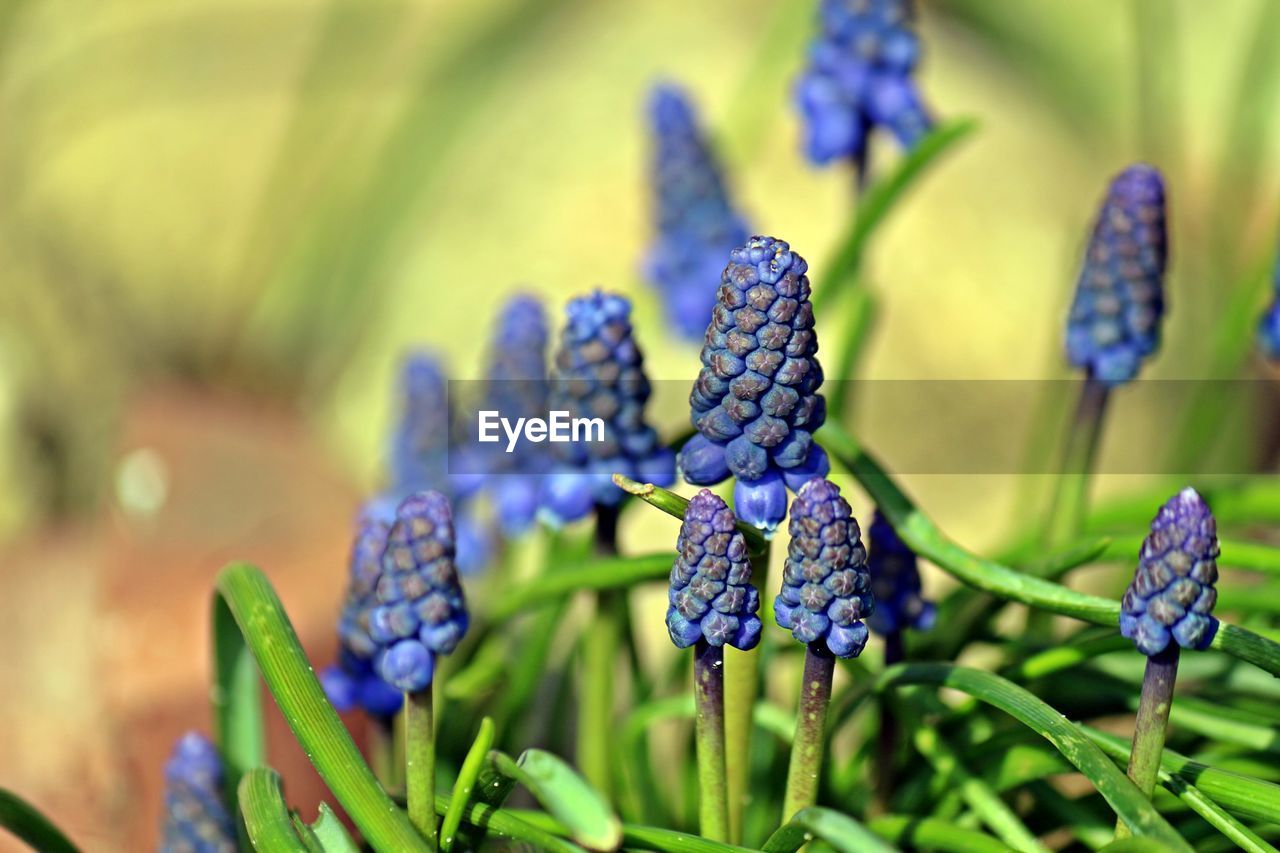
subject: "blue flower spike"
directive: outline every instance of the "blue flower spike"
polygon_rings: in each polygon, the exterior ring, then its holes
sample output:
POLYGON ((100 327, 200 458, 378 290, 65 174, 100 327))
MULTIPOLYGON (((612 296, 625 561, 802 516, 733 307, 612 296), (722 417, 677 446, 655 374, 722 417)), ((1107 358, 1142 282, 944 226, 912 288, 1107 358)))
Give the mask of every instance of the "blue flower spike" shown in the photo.
POLYGON ((661 295, 668 322, 685 338, 700 341, 715 303, 715 296, 725 254, 745 241, 751 232, 730 203, 722 170, 698 121, 687 93, 672 84, 655 85, 650 97, 648 115, 653 145, 650 173, 654 202, 655 236, 643 262, 644 275, 661 295))
POLYGON ((916 554, 900 539, 891 524, 880 511, 876 510, 868 534, 869 546, 867 563, 871 578, 871 586, 875 601, 875 610, 867 623, 879 636, 909 629, 925 631, 932 627, 936 617, 936 607, 934 603, 923 598, 916 554))
POLYGON ((730 253, 701 353, 702 367, 690 397, 692 422, 698 432, 680 451, 678 466, 686 481, 696 485, 712 485, 731 475, 735 477, 734 510, 742 520, 771 533, 786 515, 787 487, 795 491, 812 478, 825 476, 829 469, 828 457, 812 438, 825 419, 825 400, 818 392, 824 377, 819 363, 806 262, 783 241, 758 235, 730 253))
POLYGON ((433 680, 436 656, 452 652, 467 630, 469 619, 454 563, 456 546, 452 514, 447 498, 439 492, 429 491, 410 496, 400 505, 381 554, 374 589, 376 604, 368 614, 367 633, 376 649, 372 657, 374 669, 383 680, 404 694, 424 690, 433 680))
POLYGON ((234 853, 238 849, 235 825, 223 801, 224 770, 216 747, 200 733, 190 732, 179 739, 165 767, 165 808, 159 848, 163 853, 234 853))
POLYGON ((1158 513, 1142 546, 1135 578, 1124 594, 1120 622, 1121 634, 1133 641, 1141 653, 1150 656, 1162 653, 1172 642, 1183 649, 1202 650, 1209 646, 1218 629, 1218 620, 1211 614, 1217 598, 1215 586, 1218 576, 1216 561, 1219 553, 1215 519, 1206 503, 1194 489, 1186 488, 1169 500, 1158 513))
POLYGON ((577 440, 553 444, 555 467, 544 485, 542 512, 552 524, 562 524, 585 517, 597 506, 615 507, 625 494, 612 484, 613 473, 664 486, 674 482, 674 454, 662 444, 655 429, 645 421, 645 409, 651 390, 644 371, 643 356, 633 337, 628 299, 598 290, 569 302, 565 322, 552 370, 549 410, 568 412, 571 419, 599 418, 604 428, 602 433, 586 424, 580 429, 577 440))
POLYGON ((679 648, 689 648, 702 639, 714 646, 730 645, 744 651, 754 648, 760 640, 762 624, 758 616, 759 594, 751 582, 751 570, 745 538, 737 529, 735 516, 722 499, 705 489, 694 496, 687 506, 677 542, 677 556, 671 572, 669 598, 666 622, 672 642, 679 648))
POLYGON ((1260 319, 1257 332, 1258 345, 1264 356, 1273 361, 1280 361, 1280 258, 1277 259, 1273 272, 1273 293, 1271 303, 1260 319))
POLYGON ((779 626, 792 632, 794 639, 840 658, 856 657, 862 652, 868 638, 868 630, 864 622, 876 609, 866 551, 861 542, 859 527, 850 507, 836 485, 825 479, 812 479, 800 489, 793 503, 788 527, 791 538, 785 563, 782 588, 774 603, 775 618, 779 626))
POLYGON ((1111 183, 1090 240, 1068 319, 1066 348, 1069 362, 1109 389, 1134 380, 1144 360, 1156 352, 1160 342, 1160 324, 1164 311, 1164 281, 1167 259, 1166 208, 1164 182, 1158 170, 1141 163, 1125 169, 1111 183))
POLYGON ((820 8, 820 33, 811 48, 808 65, 797 84, 796 100, 803 119, 805 152, 810 161, 819 166, 839 160, 851 160, 862 172, 866 159, 869 134, 878 127, 890 132, 904 148, 911 148, 932 127, 932 121, 921 100, 913 75, 919 56, 919 40, 911 28, 912 9, 909 0, 822 0, 820 8))
POLYGON ((448 414, 446 378, 441 365, 433 356, 416 351, 406 358, 401 369, 401 391, 403 406, 397 426, 393 434, 390 452, 390 484, 392 493, 401 496, 423 489, 437 487, 444 482, 448 466, 450 426, 448 414))

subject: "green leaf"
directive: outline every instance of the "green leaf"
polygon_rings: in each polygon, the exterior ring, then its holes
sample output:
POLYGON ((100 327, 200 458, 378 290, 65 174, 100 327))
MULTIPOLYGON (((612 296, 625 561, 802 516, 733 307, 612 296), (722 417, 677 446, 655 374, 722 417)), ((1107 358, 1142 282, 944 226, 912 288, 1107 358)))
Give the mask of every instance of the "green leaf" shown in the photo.
POLYGON ((359 849, 336 814, 327 803, 322 802, 319 807, 318 819, 307 828, 317 841, 321 850, 325 853, 359 853, 359 849))
POLYGON ((894 169, 871 185, 860 199, 850 231, 840 243, 835 255, 824 268, 823 286, 816 288, 812 298, 815 315, 820 315, 819 307, 845 282, 857 277, 868 241, 906 191, 926 169, 944 153, 977 128, 978 124, 974 119, 960 119, 939 125, 917 143, 896 165, 894 169))
POLYGON ((374 848, 410 851, 428 849, 402 810, 398 809, 378 783, 326 697, 273 588, 259 569, 246 563, 232 563, 218 575, 216 590, 235 620, 271 692, 304 751, 365 838, 374 848))
POLYGON ((234 802, 241 778, 247 771, 265 764, 265 733, 258 671, 232 614, 221 597, 215 596, 212 603, 211 624, 214 684, 211 695, 215 739, 224 762, 227 802, 234 802))
POLYGON ((829 809, 818 807, 809 807, 798 812, 769 838, 762 849, 766 853, 793 853, 815 838, 824 841, 841 853, 890 853, 894 849, 887 845, 876 835, 852 818, 829 809))
POLYGON ((282 794, 280 776, 273 770, 266 767, 257 767, 248 771, 242 776, 238 789, 238 802, 249 838, 255 850, 270 853, 285 851, 289 853, 308 853, 307 848, 300 839, 294 827, 293 821, 282 794))
POLYGON ((1172 850, 1190 850, 1189 846, 1152 806, 1150 802, 1098 747, 1077 727, 1069 722, 1057 711, 1024 689, 995 674, 946 664, 899 664, 885 671, 880 680, 881 688, 906 684, 934 684, 959 690, 1006 712, 1044 737, 1074 766, 1089 779, 1119 817, 1138 835, 1149 836, 1162 841, 1172 850))
MULTIPOLYGON (((584 849, 556 835, 565 832, 559 823, 551 822, 549 829, 546 822, 535 819, 542 813, 523 812, 493 807, 482 802, 473 801, 463 808, 463 818, 464 824, 475 829, 476 838, 503 838, 531 845, 536 849, 553 853, 579 853, 584 849)), ((447 813, 451 797, 437 793, 436 800, 436 813, 442 815, 447 813)))
POLYGON ((59 829, 33 806, 9 790, 0 787, 0 826, 34 849, 43 853, 77 853, 78 849, 59 829))
POLYGON ((867 820, 867 828, 891 843, 911 848, 945 851, 949 853, 1005 853, 1009 848, 1003 843, 980 832, 962 827, 950 822, 935 818, 903 815, 884 815, 867 820))
POLYGON ((516 762, 503 753, 490 753, 496 770, 523 785, 554 818, 568 828, 571 837, 586 847, 597 850, 614 850, 622 842, 621 825, 602 796, 560 758, 542 750, 530 749, 524 752, 516 762))
MULTIPOLYGON (((1079 592, 974 555, 951 541, 906 497, 879 463, 858 447, 856 441, 833 422, 828 422, 819 433, 818 440, 863 486, 903 540, 915 552, 966 584, 1003 598, 1100 625, 1119 626, 1120 603, 1114 600, 1079 592)), ((1280 677, 1280 644, 1237 626, 1222 622, 1211 646, 1280 677)))
POLYGON ((464 808, 469 802, 494 740, 494 726, 491 718, 485 716, 481 721, 478 733, 466 756, 455 780, 448 808, 445 812, 440 831, 441 849, 447 852, 451 850, 461 822, 464 808))
POLYGON ((542 604, 572 595, 581 590, 597 591, 629 587, 642 582, 667 579, 670 573, 673 557, 671 551, 659 554, 594 559, 555 570, 509 591, 500 598, 488 616, 492 621, 501 622, 542 604))
MULTIPOLYGON (((711 840, 688 833, 656 827, 622 824, 623 847, 627 850, 649 850, 664 853, 746 853, 749 849, 711 840)), ((505 810, 508 815, 517 816, 528 823, 553 833, 567 834, 568 830, 554 817, 545 813, 522 810, 505 810)))
MULTIPOLYGON (((620 474, 615 473, 612 478, 615 484, 629 494, 640 498, 651 505, 678 519, 682 519, 688 503, 687 499, 668 490, 650 483, 640 483, 620 474)), ((753 554, 762 553, 768 546, 768 541, 760 530, 739 520, 736 527, 744 535, 749 551, 753 554)))

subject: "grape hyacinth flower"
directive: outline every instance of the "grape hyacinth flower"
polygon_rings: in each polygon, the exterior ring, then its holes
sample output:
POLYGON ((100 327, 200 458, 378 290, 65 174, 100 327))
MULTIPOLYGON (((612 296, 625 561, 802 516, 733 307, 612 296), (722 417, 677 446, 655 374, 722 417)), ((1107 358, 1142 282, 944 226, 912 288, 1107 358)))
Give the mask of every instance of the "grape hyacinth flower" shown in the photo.
POLYGON ((650 171, 654 202, 655 237, 643 264, 645 276, 660 293, 669 323, 685 338, 700 340, 715 303, 715 295, 725 254, 748 238, 749 229, 730 204, 723 174, 708 141, 700 127, 686 92, 673 85, 658 85, 651 92, 648 115, 654 145, 650 171))
MULTIPOLYGON (((534 295, 518 294, 509 299, 501 310, 491 343, 483 408, 498 412, 507 419, 545 417, 547 412, 547 368, 546 353, 548 341, 547 317, 541 302, 534 295)), ((487 454, 483 463, 485 487, 492 500, 499 527, 506 536, 515 536, 525 531, 534 520, 539 505, 541 475, 545 473, 545 456, 519 443, 510 454, 496 448, 487 454)))
POLYGON ((809 64, 797 84, 796 100, 804 122, 804 151, 811 162, 822 166, 841 158, 853 161, 861 180, 864 176, 869 133, 878 127, 888 130, 904 148, 911 148, 933 126, 912 76, 919 57, 919 40, 911 28, 912 9, 909 0, 822 0, 819 13, 820 33, 810 49, 809 64))
POLYGON ((784 805, 783 822, 815 803, 824 746, 824 728, 836 657, 849 658, 861 654, 869 634, 862 620, 871 616, 876 606, 859 527, 848 503, 830 480, 814 478, 801 487, 793 503, 788 530, 791 535, 780 594, 774 600, 775 621, 806 646, 804 672, 784 805))
MULTIPOLYGON (((1127 776, 1150 798, 1156 784, 1174 692, 1180 649, 1199 650, 1209 648, 1219 624, 1212 611, 1216 598, 1218 544, 1215 519, 1206 503, 1194 489, 1187 487, 1167 501, 1154 518, 1139 555, 1139 564, 1134 580, 1123 597, 1120 624, 1121 634, 1132 641, 1147 658, 1127 776)), ((1122 822, 1117 827, 1117 835, 1127 835, 1128 829, 1122 822)))
POLYGON ((1259 320, 1257 335, 1258 345, 1264 355, 1272 361, 1280 361, 1280 258, 1278 258, 1273 272, 1273 295, 1272 302, 1259 320))
POLYGON ((880 511, 876 510, 868 533, 869 545, 867 563, 871 580, 871 588, 875 602, 875 609, 867 622, 872 631, 885 636, 909 629, 930 630, 936 617, 936 606, 923 598, 916 554, 898 536, 891 524, 880 511))
POLYGON ((669 636, 678 648, 695 647, 696 748, 700 790, 699 814, 702 836, 723 842, 729 838, 730 816, 726 758, 724 648, 726 644, 747 652, 759 643, 762 625, 758 616, 759 594, 751 582, 752 571, 745 538, 736 526, 735 516, 722 499, 704 488, 686 504, 677 544, 677 556, 670 575, 669 603, 666 618, 669 636))
POLYGON ((825 401, 818 391, 824 377, 819 363, 806 262, 785 241, 758 235, 730 253, 701 355, 702 367, 690 397, 692 421, 698 432, 680 451, 678 466, 687 482, 697 485, 713 485, 731 474, 735 477, 734 504, 739 518, 766 531, 773 531, 786 515, 786 488, 797 489, 812 478, 825 476, 830 467, 826 454, 812 438, 825 419, 825 401))
POLYGON ((628 299, 598 290, 570 301, 551 375, 549 410, 568 412, 571 418, 600 418, 604 424, 602 440, 588 440, 599 436, 583 435, 582 440, 553 444, 557 463, 544 488, 544 511, 555 524, 584 518, 595 506, 615 507, 623 497, 610 478, 616 473, 666 486, 674 481, 674 456, 643 417, 651 388, 644 372, 643 355, 633 339, 628 299))
POLYGON ((1067 351, 1069 361, 1109 388, 1129 382, 1136 376, 1142 362, 1159 348, 1160 323, 1164 310, 1163 282, 1167 261, 1166 215, 1164 182, 1157 169, 1139 163, 1124 170, 1111 183, 1091 237, 1068 320, 1067 351))
POLYGON ((736 518, 723 500, 704 488, 688 504, 677 542, 677 556, 670 577, 669 605, 666 620, 669 636, 678 648, 687 648, 700 641, 719 647, 728 644, 745 651, 754 648, 759 641, 762 624, 758 616, 759 594, 751 582, 751 566, 744 536, 736 527, 736 518))
POLYGON ((159 848, 163 853, 234 853, 238 848, 235 825, 223 801, 224 774, 221 759, 215 746, 201 734, 190 732, 179 739, 165 767, 165 808, 159 848))

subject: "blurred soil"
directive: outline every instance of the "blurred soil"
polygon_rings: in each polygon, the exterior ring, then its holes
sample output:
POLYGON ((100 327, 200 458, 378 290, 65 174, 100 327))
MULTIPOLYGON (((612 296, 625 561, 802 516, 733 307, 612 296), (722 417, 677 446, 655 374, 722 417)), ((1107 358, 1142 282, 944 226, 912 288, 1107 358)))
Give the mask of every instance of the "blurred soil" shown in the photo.
MULTIPOLYGON (((139 397, 121 431, 119 459, 144 449, 152 470, 162 472, 167 496, 153 513, 130 512, 114 500, 95 520, 37 531, 0 555, 0 781, 45 809, 85 850, 154 850, 162 800, 162 767, 173 741, 187 729, 210 731, 208 614, 213 579, 221 566, 236 558, 261 565, 275 585, 314 664, 324 666, 334 657, 333 618, 342 595, 350 524, 357 502, 357 491, 312 436, 298 413, 254 401, 167 387, 139 397)), ((288 781, 287 799, 311 817, 323 789, 274 706, 268 700, 270 759, 288 781)), ((15 842, 3 835, 0 850, 15 842)))

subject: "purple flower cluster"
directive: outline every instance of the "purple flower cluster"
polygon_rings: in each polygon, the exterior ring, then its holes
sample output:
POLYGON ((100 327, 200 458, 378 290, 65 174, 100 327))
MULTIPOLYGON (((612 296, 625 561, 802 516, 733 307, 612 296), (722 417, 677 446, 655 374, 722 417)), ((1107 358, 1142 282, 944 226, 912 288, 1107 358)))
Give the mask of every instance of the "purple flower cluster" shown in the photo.
POLYGON ((556 456, 556 468, 545 484, 543 506, 551 521, 562 523, 585 517, 596 505, 615 506, 624 494, 611 483, 614 472, 663 486, 674 482, 674 457, 645 418, 645 408, 651 389, 644 372, 643 357, 633 338, 629 301, 622 296, 597 291, 570 301, 552 371, 549 410, 568 412, 571 418, 599 418, 603 423, 603 436, 582 429, 578 440, 551 444, 556 456))
POLYGON ((698 125, 691 102, 684 91, 672 85, 659 85, 653 89, 649 104, 649 122, 654 143, 650 172, 654 203, 656 235, 643 264, 646 276, 662 296, 668 321, 681 336, 696 340, 702 335, 715 302, 715 294, 725 254, 748 238, 748 228, 729 202, 723 174, 706 137, 698 125))
POLYGON ((923 106, 912 75, 919 57, 919 41, 910 27, 911 11, 909 0, 822 0, 820 10, 820 34, 811 47, 809 63, 797 86, 796 99, 804 120, 806 155, 819 166, 840 159, 850 159, 861 168, 865 162, 868 135, 876 126, 886 129, 905 147, 911 148, 931 127, 931 119, 923 106))
POLYGON ((1149 656, 1160 653, 1173 641, 1183 648, 1201 650, 1208 647, 1217 631, 1219 621, 1211 614, 1217 597, 1214 586, 1218 577, 1216 559, 1219 553, 1215 519, 1206 503, 1194 489, 1186 488, 1169 500, 1153 520, 1139 556, 1139 565, 1133 581, 1124 594, 1120 622, 1121 634, 1134 641, 1139 650, 1149 656))
POLYGON ((691 394, 692 421, 698 432, 680 451, 679 467, 686 480, 697 485, 710 485, 735 476, 735 510, 740 518, 762 529, 773 530, 786 515, 786 488, 799 489, 807 480, 825 475, 829 469, 828 457, 812 438, 825 419, 825 401, 818 391, 824 377, 819 363, 806 262, 783 241, 758 235, 730 253, 701 355, 702 367, 691 394))
POLYGON ((201 734, 190 732, 179 739, 165 767, 165 807, 159 849, 164 853, 234 853, 238 849, 235 826, 223 800, 223 767, 216 747, 201 734))
POLYGON ((669 603, 666 619, 669 635, 677 647, 686 648, 703 639, 712 646, 730 645, 743 650, 753 649, 760 639, 762 624, 758 615, 759 593, 751 583, 751 569, 745 538, 736 528, 735 516, 722 499, 705 489, 692 498, 686 508, 677 543, 677 555, 670 577, 669 603))
POLYGON ((849 504, 841 495, 837 486, 825 479, 812 479, 800 489, 792 506, 789 522, 790 543, 784 569, 783 586, 774 603, 775 618, 780 627, 791 630, 796 640, 841 658, 855 657, 861 653, 868 638, 868 630, 864 622, 876 609, 866 552, 860 540, 860 531, 849 504))
POLYGON ((923 598, 916 555, 899 537, 892 526, 878 509, 868 532, 869 546, 868 565, 875 602, 875 611, 867 622, 871 629, 882 635, 907 629, 930 630, 936 617, 936 606, 923 598))
POLYGON ((1135 378, 1143 360, 1157 350, 1160 340, 1160 323, 1164 310, 1163 282, 1167 259, 1166 216, 1164 182, 1158 170, 1140 163, 1126 169, 1113 179, 1094 228, 1068 320, 1067 352, 1070 362, 1107 386, 1118 386, 1135 378))

